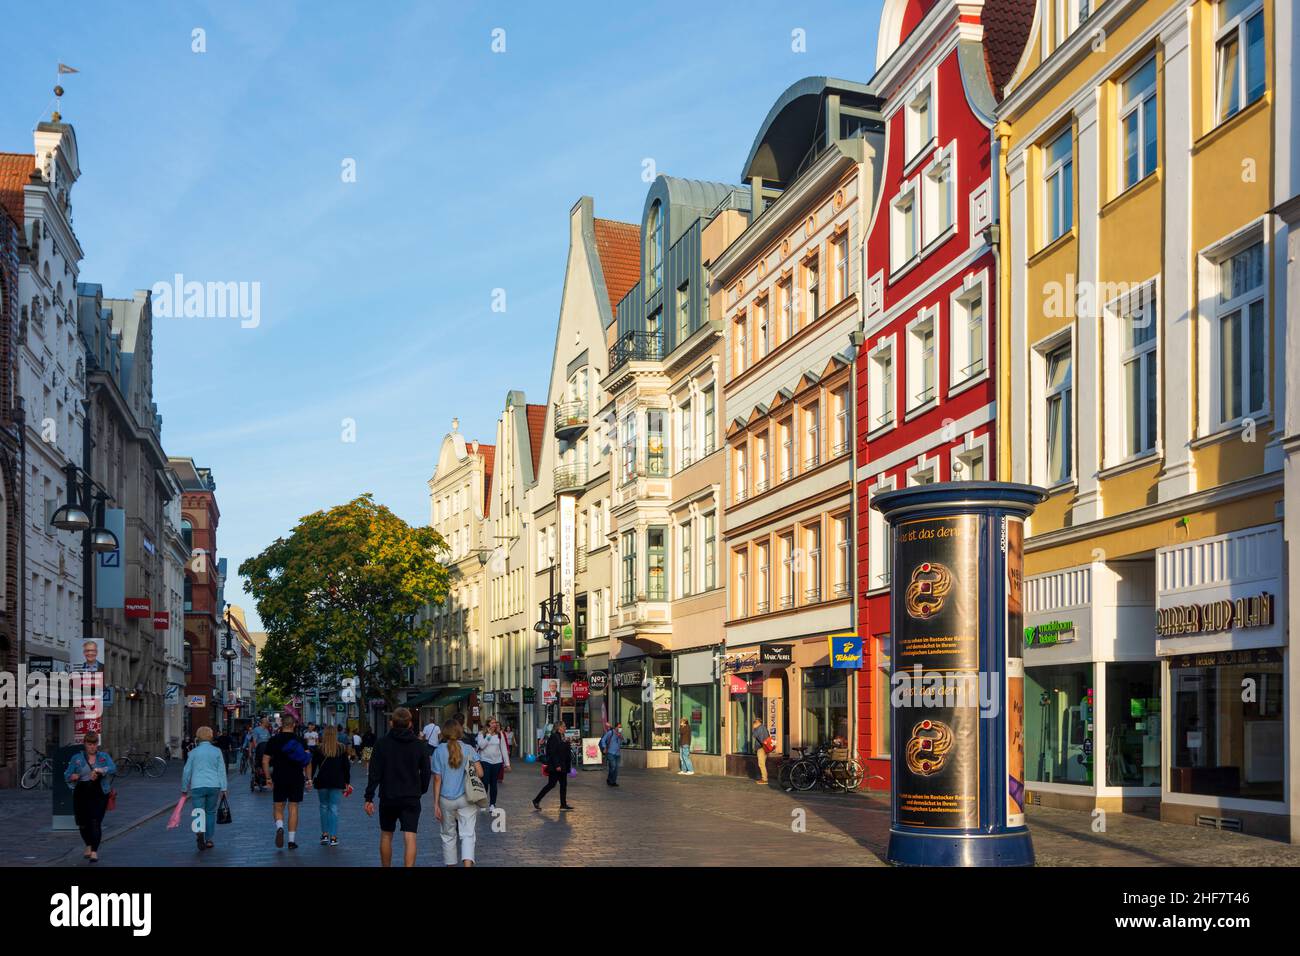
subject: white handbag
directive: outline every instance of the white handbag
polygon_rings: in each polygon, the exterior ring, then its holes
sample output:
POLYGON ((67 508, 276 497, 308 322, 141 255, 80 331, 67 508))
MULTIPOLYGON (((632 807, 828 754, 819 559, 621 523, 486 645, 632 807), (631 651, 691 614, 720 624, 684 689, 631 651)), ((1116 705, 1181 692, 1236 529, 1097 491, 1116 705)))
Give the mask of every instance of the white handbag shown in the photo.
POLYGON ((466 752, 465 757, 466 762, 465 769, 465 796, 468 803, 481 807, 487 805, 489 798, 486 786, 482 780, 474 773, 473 764, 466 752))

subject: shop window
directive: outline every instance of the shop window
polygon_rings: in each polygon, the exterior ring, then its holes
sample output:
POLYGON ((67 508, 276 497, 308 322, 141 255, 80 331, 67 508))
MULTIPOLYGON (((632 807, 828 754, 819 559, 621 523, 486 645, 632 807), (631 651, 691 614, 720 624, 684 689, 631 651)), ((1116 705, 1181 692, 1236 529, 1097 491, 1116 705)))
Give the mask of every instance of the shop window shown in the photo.
POLYGON ((840 746, 846 746, 849 739, 848 708, 848 670, 823 666, 804 668, 802 672, 802 741, 809 746, 824 745, 829 746, 836 741, 841 741, 840 746))
POLYGON ((686 719, 691 733, 690 751, 694 753, 718 753, 717 733, 718 683, 712 682, 704 684, 678 686, 678 699, 679 705, 678 720, 686 719))
MULTIPOLYGON (((653 722, 651 741, 651 749, 676 749, 676 724, 673 719, 673 689, 671 676, 655 675, 653 679, 652 704, 651 717, 653 722)), ((671 661, 656 661, 654 667, 659 670, 665 663, 671 669, 671 661)))
POLYGON ((1107 717, 1106 764, 1106 785, 1111 786, 1160 787, 1161 754, 1161 668, 1159 662, 1109 663, 1105 664, 1107 717))
POLYGON ((873 734, 874 755, 878 757, 889 757, 892 752, 891 661, 892 647, 890 634, 883 634, 876 637, 877 654, 876 665, 877 679, 874 713, 875 717, 875 726, 873 734))
POLYGON ((752 724, 755 719, 764 720, 762 686, 763 679, 761 671, 742 674, 733 674, 728 677, 730 689, 730 725, 732 732, 731 753, 751 755, 756 752, 757 745, 752 736, 752 724))
POLYGON ((1170 789, 1175 792, 1211 796, 1280 801, 1284 799, 1285 736, 1283 667, 1281 661, 1198 667, 1183 667, 1181 659, 1170 662, 1172 708, 1170 789))
POLYGON ((1089 785, 1093 784, 1093 664, 1082 664, 1027 667, 1025 689, 1025 743, 1026 775, 1030 781, 1045 783, 1063 783, 1089 785))
POLYGON ((1263 0, 1222 0, 1217 4, 1218 22, 1216 37, 1216 115, 1221 122, 1260 98, 1266 88, 1263 0))

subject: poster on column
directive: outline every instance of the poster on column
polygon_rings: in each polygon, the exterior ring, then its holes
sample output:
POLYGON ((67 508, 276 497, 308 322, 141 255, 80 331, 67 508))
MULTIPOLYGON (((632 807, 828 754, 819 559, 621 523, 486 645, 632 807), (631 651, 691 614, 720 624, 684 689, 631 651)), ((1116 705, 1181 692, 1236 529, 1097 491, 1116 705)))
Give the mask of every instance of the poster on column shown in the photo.
POLYGON ((1007 676, 1006 705, 1008 794, 1006 823, 1010 828, 1026 825, 1024 808, 1026 796, 1025 777, 1023 624, 1023 520, 1004 516, 1003 537, 1007 571, 1006 594, 1007 620, 1007 676))
POLYGON ((973 514, 906 521, 895 528, 897 626, 891 704, 895 711, 898 738, 894 758, 898 823, 920 828, 969 829, 979 825, 979 557, 981 518, 973 514))
POLYGON ((103 639, 88 636, 82 642, 71 668, 76 685, 73 706, 74 730, 73 743, 82 744, 86 733, 103 734, 103 718, 105 666, 103 660, 103 639))

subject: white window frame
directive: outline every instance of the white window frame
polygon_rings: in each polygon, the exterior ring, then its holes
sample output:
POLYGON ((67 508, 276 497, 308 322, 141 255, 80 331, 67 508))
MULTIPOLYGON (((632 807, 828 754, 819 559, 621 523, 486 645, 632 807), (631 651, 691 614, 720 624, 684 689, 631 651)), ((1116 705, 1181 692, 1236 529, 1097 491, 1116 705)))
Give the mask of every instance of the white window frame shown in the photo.
POLYGON ((891 272, 895 276, 903 271, 919 258, 921 246, 920 223, 921 214, 920 201, 920 189, 916 181, 912 180, 904 184, 890 204, 891 272), (911 209, 911 251, 906 256, 902 241, 905 232, 906 214, 902 208, 910 203, 911 209))
POLYGON ((911 166, 937 138, 937 119, 934 77, 932 73, 912 90, 904 106, 905 168, 911 166), (923 99, 926 104, 927 131, 924 140, 918 124, 918 105, 923 99))
POLYGON ((1031 346, 1032 395, 1031 408, 1032 483, 1048 488, 1062 487, 1074 483, 1078 461, 1077 450, 1077 427, 1078 405, 1075 377, 1077 366, 1077 350, 1074 346, 1073 327, 1067 326, 1031 346), (1048 356, 1061 348, 1068 348, 1071 356, 1070 387, 1070 467, 1066 476, 1056 479, 1048 479, 1047 423, 1047 405, 1049 396, 1046 385, 1048 356))
POLYGON ((749 313, 742 311, 732 318, 732 332, 733 340, 732 359, 734 367, 732 373, 734 377, 742 373, 748 368, 749 359, 748 350, 749 346, 748 331, 749 313))
POLYGON ((987 433, 977 436, 969 432, 964 437, 963 445, 953 446, 950 452, 950 476, 952 481, 990 480, 989 436, 987 433), (971 474, 971 462, 976 459, 982 462, 984 474, 983 479, 974 479, 971 474), (955 467, 958 463, 962 466, 960 471, 955 467))
POLYGON ((1074 191, 1075 183, 1074 152, 1076 144, 1074 130, 1072 125, 1059 130, 1041 146, 1044 165, 1042 183, 1044 248, 1071 232, 1074 227, 1074 191), (1052 146, 1065 136, 1070 137, 1070 151, 1068 156, 1052 162, 1050 166, 1045 164, 1052 151, 1052 146), (1055 204, 1059 221, 1065 223, 1065 212, 1069 212, 1069 224, 1064 226, 1059 233, 1053 235, 1051 231, 1050 207, 1055 204), (1068 165, 1070 172, 1069 190, 1055 189, 1053 183, 1068 165))
MULTIPOLYGON (((1263 0, 1258 1, 1228 21, 1217 25, 1215 36, 1213 77, 1214 89, 1214 114, 1216 126, 1227 121, 1244 110, 1257 100, 1247 101, 1248 91, 1247 85, 1248 75, 1246 26, 1254 16, 1263 12, 1263 0), (1222 47, 1227 35, 1235 33, 1238 52, 1239 105, 1231 113, 1224 115, 1221 101, 1223 60, 1222 47)), ((1259 100, 1268 91, 1267 57, 1267 47, 1264 51, 1265 63, 1265 84, 1259 100)), ((1222 6, 1223 0, 1215 2, 1215 18, 1217 22, 1222 6)))
POLYGON ((941 343, 939 312, 937 305, 922 309, 906 328, 907 355, 906 360, 906 420, 936 405, 940 399, 939 362, 941 343), (927 329, 932 333, 933 339, 928 361, 933 362, 930 376, 931 382, 928 397, 923 389, 922 374, 925 367, 925 357, 922 351, 922 336, 927 329))
POLYGON ((733 490, 732 500, 736 503, 742 502, 749 497, 748 450, 748 438, 744 441, 732 446, 732 453, 733 463, 732 472, 735 477, 736 486, 733 490))
POLYGON ((677 469, 682 470, 695 462, 695 449, 693 421, 694 407, 692 397, 689 393, 680 400, 675 410, 678 423, 679 443, 677 469))
POLYGON ((881 338, 868 354, 868 436, 875 436, 896 427, 898 419, 898 395, 896 334, 881 338), (889 372, 887 382, 883 376, 883 370, 887 365, 889 372))
POLYGON ((941 481, 940 460, 937 453, 931 454, 929 458, 923 452, 917 459, 915 464, 907 469, 906 474, 907 487, 913 487, 925 484, 937 483, 941 481))
MULTIPOLYGON (((1102 315, 1103 351, 1106 371, 1102 378, 1101 408, 1116 411, 1106 416, 1106 422, 1116 421, 1115 428, 1105 427, 1104 468, 1119 467, 1135 461, 1146 460, 1161 455, 1163 424, 1163 337, 1161 333, 1159 276, 1136 285, 1104 307, 1102 315), (1156 424, 1149 448, 1129 454, 1129 414, 1125 366, 1134 361, 1154 361, 1156 372, 1156 424), (1147 311, 1155 327, 1153 340, 1131 349, 1125 347, 1125 320, 1136 311, 1147 311)), ((1146 379, 1144 374, 1141 380, 1144 392, 1146 379)))
POLYGON ((679 579, 678 584, 678 598, 690 597, 695 593, 693 577, 695 572, 693 539, 694 533, 694 518, 688 518, 677 525, 679 579))
POLYGON ((1239 428, 1248 419, 1260 421, 1271 416, 1270 386, 1271 368, 1269 293, 1272 269, 1272 251, 1268 233, 1260 219, 1200 254, 1200 284, 1205 291, 1202 303, 1198 340, 1204 344, 1199 359, 1202 381, 1210 383, 1201 401, 1202 434, 1214 434, 1239 428), (1242 312, 1242 414, 1226 420, 1220 407, 1221 373, 1219 357, 1220 323, 1224 316, 1235 311, 1242 312), (1263 276, 1260 283, 1229 301, 1220 303, 1221 281, 1221 266, 1228 260, 1258 243, 1262 243, 1263 276), (1249 408, 1249 372, 1250 338, 1248 309, 1259 300, 1263 303, 1264 337, 1262 406, 1256 409, 1249 408))
POLYGON ((957 167, 956 142, 952 141, 924 168, 920 181, 923 193, 922 208, 924 213, 922 235, 922 250, 926 250, 957 232, 957 201, 955 173, 957 167), (940 207, 938 200, 940 188, 945 189, 949 216, 948 224, 940 224, 934 219, 940 207), (936 177, 936 173, 943 174, 942 184, 936 177))
MULTIPOLYGON (((889 524, 881 512, 868 504, 868 593, 882 592, 889 587, 892 570, 892 551, 890 544, 889 524)), ((869 488, 869 501, 874 500, 875 496, 881 492, 894 490, 896 486, 896 478, 882 474, 877 476, 876 483, 869 488)))
POLYGON ((842 229, 830 238, 829 244, 836 294, 835 303, 841 302, 848 296, 850 275, 848 229, 842 229))
POLYGON ((810 470, 819 466, 824 460, 822 452, 822 404, 819 397, 798 410, 800 438, 797 444, 799 448, 798 454, 801 470, 810 470))
POLYGON ((962 286, 952 293, 949 300, 950 333, 949 340, 950 357, 949 397, 989 377, 990 326, 989 319, 989 274, 988 269, 966 275, 962 286), (976 299, 981 303, 981 331, 982 354, 979 368, 974 368, 970 358, 970 306, 976 299))
POLYGON ((1116 85, 1119 116, 1116 130, 1117 170, 1119 177, 1119 194, 1139 184, 1151 174, 1159 164, 1159 128, 1156 132, 1157 137, 1155 165, 1149 169, 1145 167, 1145 103, 1152 98, 1156 99, 1157 118, 1159 114, 1159 71, 1155 70, 1151 86, 1131 101, 1125 101, 1124 85, 1149 64, 1155 64, 1155 53, 1150 53, 1119 79, 1116 85), (1137 117, 1138 166, 1137 177, 1131 182, 1127 181, 1127 167, 1125 151, 1125 135, 1127 119, 1135 112, 1137 117))

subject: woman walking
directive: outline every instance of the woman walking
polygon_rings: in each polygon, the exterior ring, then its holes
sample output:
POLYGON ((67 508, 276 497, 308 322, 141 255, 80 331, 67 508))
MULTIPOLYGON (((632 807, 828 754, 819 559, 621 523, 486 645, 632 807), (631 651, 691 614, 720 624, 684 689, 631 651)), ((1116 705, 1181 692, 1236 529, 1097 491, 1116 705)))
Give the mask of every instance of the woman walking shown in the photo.
POLYGON ((99 737, 94 731, 84 734, 82 751, 72 756, 64 772, 65 782, 73 786, 73 802, 75 819, 86 848, 83 857, 92 863, 98 862, 98 851, 102 836, 102 821, 107 808, 112 779, 116 772, 116 766, 110 755, 99 750, 99 737))
POLYGON ((483 776, 489 793, 489 812, 494 811, 499 781, 510 768, 509 745, 496 717, 489 719, 487 729, 478 736, 478 750, 484 772, 483 776))
POLYGON ((202 811, 200 832, 195 833, 198 851, 215 847, 211 837, 215 832, 216 818, 220 798, 225 796, 228 786, 226 760, 222 751, 213 744, 213 731, 209 726, 202 726, 196 732, 195 737, 197 742, 187 757, 182 774, 181 791, 183 796, 189 794, 193 800, 194 808, 202 811))
POLYGON ((483 768, 475 749, 462 742, 463 727, 453 720, 443 730, 444 741, 437 746, 432 759, 434 786, 434 813, 441 826, 444 862, 448 866, 454 866, 458 863, 457 842, 459 838, 461 860, 466 867, 474 865, 475 832, 477 808, 466 799, 466 773, 472 772, 478 777, 483 777, 483 768))
POLYGON ((350 778, 350 764, 345 746, 339 742, 337 729, 333 726, 326 726, 320 744, 312 751, 313 783, 319 798, 321 824, 321 846, 338 846, 338 830, 339 808, 342 797, 351 791, 350 778))
POLYGON ((679 775, 693 775, 694 771, 690 755, 692 737, 690 727, 686 718, 681 718, 679 722, 678 734, 679 738, 679 760, 680 766, 679 775))

